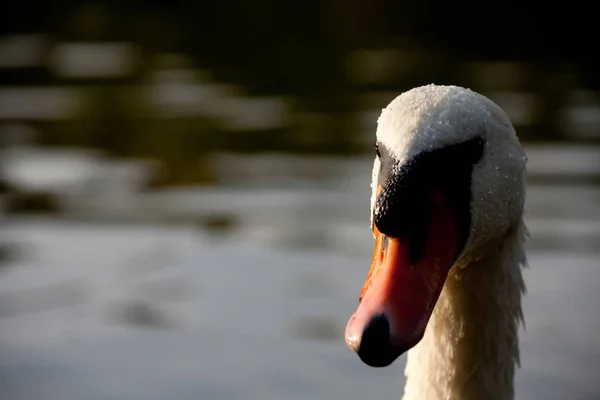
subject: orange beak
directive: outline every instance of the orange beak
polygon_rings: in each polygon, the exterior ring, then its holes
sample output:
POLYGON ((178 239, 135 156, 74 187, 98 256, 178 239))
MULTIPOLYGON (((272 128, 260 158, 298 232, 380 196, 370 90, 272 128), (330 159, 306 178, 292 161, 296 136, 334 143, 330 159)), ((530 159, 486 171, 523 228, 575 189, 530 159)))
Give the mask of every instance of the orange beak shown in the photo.
POLYGON ((375 245, 371 267, 361 292, 359 305, 347 324, 345 335, 347 343, 368 366, 381 367, 389 365, 399 356, 417 344, 423 336, 427 324, 444 284, 448 273, 458 256, 461 240, 456 219, 449 204, 440 192, 432 191, 429 197, 431 204, 431 222, 427 228, 424 248, 421 256, 414 264, 410 263, 411 239, 410 234, 400 238, 389 238, 382 234, 374 223, 375 245))

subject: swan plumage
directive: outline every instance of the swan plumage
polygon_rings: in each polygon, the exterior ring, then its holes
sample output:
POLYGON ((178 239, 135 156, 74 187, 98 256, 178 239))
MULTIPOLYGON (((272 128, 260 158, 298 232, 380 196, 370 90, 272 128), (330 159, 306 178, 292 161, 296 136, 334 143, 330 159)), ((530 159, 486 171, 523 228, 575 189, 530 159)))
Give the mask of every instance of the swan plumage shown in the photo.
POLYGON ((521 298, 525 290, 521 269, 526 262, 523 245, 527 232, 523 219, 526 184, 526 156, 508 116, 493 101, 471 90, 455 86, 428 85, 410 90, 398 96, 382 112, 378 120, 376 135, 377 154, 373 165, 371 207, 371 225, 376 241, 373 263, 361 294, 361 300, 346 329, 346 341, 368 365, 384 367, 408 350, 404 400, 479 399, 514 399, 513 383, 515 367, 519 364, 518 327, 522 321, 521 298))

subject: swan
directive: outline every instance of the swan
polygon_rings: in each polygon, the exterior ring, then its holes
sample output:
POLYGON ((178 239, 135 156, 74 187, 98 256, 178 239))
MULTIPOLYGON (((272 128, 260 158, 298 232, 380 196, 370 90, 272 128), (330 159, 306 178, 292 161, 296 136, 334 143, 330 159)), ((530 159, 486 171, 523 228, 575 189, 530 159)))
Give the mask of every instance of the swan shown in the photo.
POLYGON ((347 323, 344 339, 366 365, 385 368, 407 350, 405 400, 505 400, 514 398, 513 376, 519 364, 518 328, 524 323, 521 301, 525 286, 521 270, 527 263, 523 244, 528 234, 523 219, 526 184, 526 156, 509 118, 499 106, 481 94, 458 86, 427 85, 404 92, 383 109, 377 122, 374 165, 372 175, 371 226, 375 239, 374 255, 356 310, 347 323))

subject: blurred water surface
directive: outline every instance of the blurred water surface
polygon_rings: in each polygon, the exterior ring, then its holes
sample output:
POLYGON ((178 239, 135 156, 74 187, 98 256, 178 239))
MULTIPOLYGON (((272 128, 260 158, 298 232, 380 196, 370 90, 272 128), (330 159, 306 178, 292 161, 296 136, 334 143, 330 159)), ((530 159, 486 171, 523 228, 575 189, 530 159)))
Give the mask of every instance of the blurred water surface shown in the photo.
MULTIPOLYGON (((301 158, 284 158, 289 171, 278 178, 252 180, 242 160, 229 159, 223 164, 240 172, 220 171, 224 183, 214 187, 171 189, 136 195, 135 201, 154 213, 162 212, 172 219, 170 225, 148 218, 134 218, 135 208, 111 211, 117 217, 94 222, 80 205, 65 219, 29 215, 6 218, 3 231, 14 245, 6 258, 0 276, 0 379, 6 399, 173 399, 356 398, 399 398, 402 391, 404 356, 388 369, 368 369, 345 344, 341 333, 354 307, 373 252, 368 213, 370 159, 321 159, 308 162, 318 171, 335 171, 319 178, 312 176, 301 158)), ((517 375, 517 399, 599 399, 600 323, 600 248, 600 189, 594 185, 576 182, 553 184, 531 179, 526 216, 533 237, 529 244, 530 267, 525 270, 528 292, 524 302, 527 329, 521 334, 522 366, 517 375)), ((537 160, 533 155, 531 175, 535 176, 537 160)), ((267 157, 261 162, 271 166, 275 159, 267 157)), ((260 177, 260 160, 253 161, 260 177)), ((111 203, 103 202, 106 216, 111 203)), ((575 152, 576 159, 585 160, 585 156, 575 152)))
POLYGON ((373 253, 368 211, 374 131, 380 110, 402 91, 429 83, 462 85, 488 96, 506 110, 529 154, 529 184, 526 218, 533 237, 528 244, 530 267, 524 272, 529 290, 524 302, 527 329, 521 334, 522 366, 517 375, 517 399, 600 400, 600 186, 600 101, 596 63, 572 46, 594 36, 580 9, 576 28, 558 30, 552 18, 529 18, 526 6, 504 4, 478 18, 473 14, 480 4, 378 0, 277 2, 271 0, 211 2, 78 2, 65 0, 32 7, 25 2, 11 2, 0 16, 0 368, 0 398, 9 400, 296 399, 400 398, 404 384, 404 356, 388 369, 370 369, 344 344, 343 329, 356 304, 373 253))

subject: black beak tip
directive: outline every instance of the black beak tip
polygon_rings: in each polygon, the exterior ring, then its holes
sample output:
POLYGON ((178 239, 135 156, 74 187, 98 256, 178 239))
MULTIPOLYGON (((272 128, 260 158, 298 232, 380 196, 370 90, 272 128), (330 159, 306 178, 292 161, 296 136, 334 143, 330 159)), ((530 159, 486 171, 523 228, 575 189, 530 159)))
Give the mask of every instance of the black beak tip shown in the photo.
POLYGON ((381 313, 372 317, 363 332, 360 344, 356 351, 361 360, 367 365, 373 367, 386 367, 393 363, 405 350, 397 348, 391 344, 390 327, 389 322, 386 316, 381 313))

